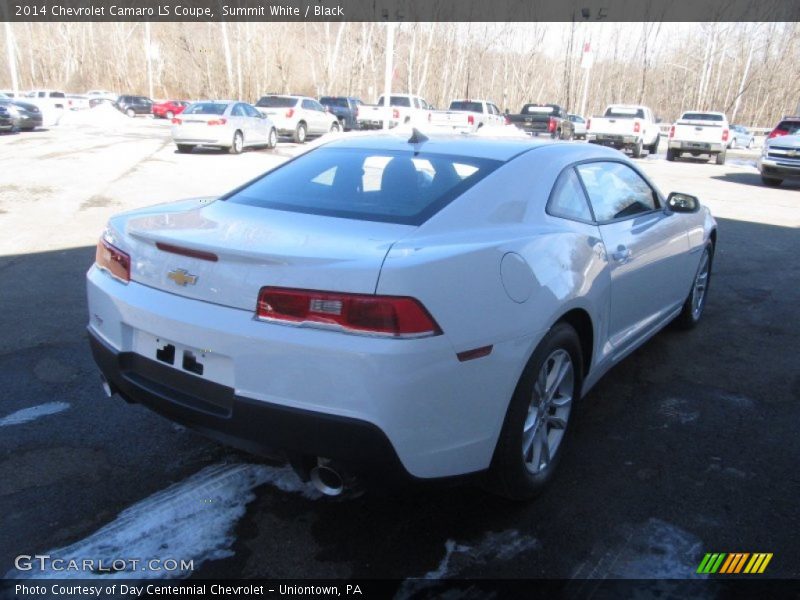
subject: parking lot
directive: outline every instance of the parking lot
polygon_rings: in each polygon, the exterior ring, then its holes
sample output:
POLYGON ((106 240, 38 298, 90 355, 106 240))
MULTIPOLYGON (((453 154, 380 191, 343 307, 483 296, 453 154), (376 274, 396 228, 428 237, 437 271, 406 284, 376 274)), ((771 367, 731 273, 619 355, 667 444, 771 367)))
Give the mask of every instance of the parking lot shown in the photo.
POLYGON ((139 118, 113 124, 60 126, 31 133, 0 136, 0 379, 4 400, 0 406, 0 574, 19 575, 13 568, 16 555, 42 553, 70 556, 164 556, 195 561, 194 577, 340 578, 519 577, 617 578, 692 577, 704 552, 774 552, 768 575, 800 578, 799 491, 800 360, 795 347, 800 331, 800 268, 800 185, 765 188, 754 165, 759 149, 730 151, 725 166, 696 161, 667 162, 662 153, 639 162, 664 192, 681 191, 699 196, 719 221, 719 238, 709 299, 702 325, 688 334, 667 329, 616 367, 594 388, 580 408, 556 480, 537 501, 522 505, 501 500, 475 487, 409 489, 394 495, 370 493, 330 500, 300 482, 290 470, 229 449, 175 425, 141 407, 104 397, 86 339, 85 272, 93 261, 96 240, 109 216, 119 211, 187 197, 218 195, 293 155, 299 147, 282 141, 275 150, 249 150, 238 156, 211 150, 179 155, 170 141, 168 123, 139 118))

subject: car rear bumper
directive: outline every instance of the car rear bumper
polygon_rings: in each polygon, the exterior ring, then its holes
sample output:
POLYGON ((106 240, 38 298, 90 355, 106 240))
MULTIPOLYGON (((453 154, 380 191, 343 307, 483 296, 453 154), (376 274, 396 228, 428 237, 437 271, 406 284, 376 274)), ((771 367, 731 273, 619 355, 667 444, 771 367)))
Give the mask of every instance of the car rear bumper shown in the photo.
POLYGON ((702 142, 672 139, 668 141, 668 149, 684 152, 715 153, 723 152, 727 148, 727 144, 722 142, 716 143, 702 142))
POLYGON ((638 137, 631 135, 599 134, 590 134, 587 134, 588 141, 597 144, 616 148, 631 147, 635 146, 640 140, 638 137))
MULTIPOLYGON (((229 147, 232 145, 233 131, 218 132, 216 135, 198 135, 198 131, 181 131, 174 128, 172 134, 173 143, 184 145, 204 145, 222 147, 229 147)), ((212 127, 207 127, 207 129, 215 129, 212 127)))
POLYGON ((333 458, 347 465, 355 472, 400 481, 413 479, 403 467, 386 435, 376 426, 365 421, 269 403, 237 395, 233 388, 204 380, 131 352, 118 352, 89 328, 89 339, 93 357, 111 390, 129 402, 142 404, 165 417, 223 443, 256 454, 267 456, 283 455, 289 458, 304 456, 333 458))
POLYGON ((490 464, 509 398, 495 364, 508 364, 509 354, 519 352, 512 341, 484 358, 461 363, 445 336, 400 340, 353 335, 332 331, 258 322, 251 311, 236 309, 182 297, 133 282, 124 285, 93 266, 86 277, 91 334, 95 339, 97 361, 106 376, 128 398, 140 402, 177 421, 238 447, 264 454, 266 449, 330 458, 362 468, 396 470, 396 465, 415 478, 430 479, 464 475, 485 470, 490 464), (189 372, 180 359, 192 352, 205 366, 201 376, 189 372), (155 350, 167 343, 175 346, 175 358, 166 363, 155 350), (277 426, 273 423, 291 423, 291 427, 277 426))

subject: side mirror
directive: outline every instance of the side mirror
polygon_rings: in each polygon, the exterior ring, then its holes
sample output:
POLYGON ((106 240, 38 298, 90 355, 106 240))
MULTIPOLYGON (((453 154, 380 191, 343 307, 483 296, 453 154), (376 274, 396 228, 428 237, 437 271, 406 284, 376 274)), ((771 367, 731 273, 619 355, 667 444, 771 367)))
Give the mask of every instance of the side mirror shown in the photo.
POLYGON ((691 195, 678 192, 673 192, 669 194, 666 203, 668 209, 673 212, 680 213, 694 213, 699 211, 700 207, 700 202, 698 198, 691 195))

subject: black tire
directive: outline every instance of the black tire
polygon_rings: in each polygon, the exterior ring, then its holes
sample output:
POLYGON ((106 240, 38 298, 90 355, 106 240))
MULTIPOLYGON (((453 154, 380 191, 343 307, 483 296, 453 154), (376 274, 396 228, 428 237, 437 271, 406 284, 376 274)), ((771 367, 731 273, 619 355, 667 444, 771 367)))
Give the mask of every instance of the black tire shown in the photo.
POLYGON ((731 138, 731 141, 729 145, 728 144, 728 149, 735 149, 738 147, 736 137, 735 139, 735 136, 731 138))
POLYGON ((778 178, 767 177, 762 175, 761 179, 764 184, 771 187, 777 187, 782 184, 783 180, 778 178))
POLYGON ((635 158, 641 158, 643 153, 643 143, 640 139, 632 149, 632 157, 635 158))
POLYGON ((580 341, 574 329, 566 323, 557 323, 544 337, 529 360, 517 385, 509 405, 487 478, 487 487, 493 492, 514 500, 528 500, 539 494, 553 477, 569 434, 569 418, 574 412, 574 405, 579 398, 583 375, 580 341), (561 351, 566 352, 572 362, 571 405, 566 418, 562 436, 547 464, 535 473, 530 470, 523 455, 523 432, 536 386, 536 379, 545 366, 545 362, 561 351))
POLYGON ((656 137, 655 141, 648 148, 648 152, 650 155, 654 155, 657 153, 659 144, 660 142, 660 135, 659 133, 656 137))
POLYGON ((341 126, 339 122, 338 121, 336 122, 331 124, 330 133, 339 133, 341 130, 341 126))
POLYGON ((237 130, 234 134, 231 146, 230 145, 229 152, 231 154, 239 154, 243 151, 244 145, 244 137, 241 131, 237 130))
POLYGON ((307 134, 307 128, 305 122, 300 122, 296 127, 295 131, 293 135, 293 139, 295 143, 299 143, 301 144, 305 142, 307 134))
POLYGON ((182 144, 177 144, 177 151, 180 153, 191 153, 193 150, 195 146, 194 145, 182 144))
POLYGON ((719 165, 724 165, 726 160, 726 151, 724 150, 721 152, 716 154, 715 159, 716 164, 719 165))
POLYGON ((278 137, 276 129, 273 127, 268 135, 267 148, 270 149, 274 149, 277 145, 278 141, 278 137))
POLYGON ((677 153, 672 149, 668 147, 666 154, 666 160, 671 162, 675 161, 677 157, 677 153))
POLYGON ((675 319, 674 323, 678 328, 686 330, 692 329, 697 326, 702 316, 706 304, 712 271, 714 251, 714 247, 712 243, 708 242, 703 252, 688 296, 685 301, 680 313, 675 319), (707 256, 707 275, 702 295, 698 311, 694 304, 698 278, 704 265, 704 260, 707 256))
POLYGON ((129 108, 130 109, 127 109, 125 114, 129 117, 133 119, 136 115, 135 111, 133 109, 129 108))

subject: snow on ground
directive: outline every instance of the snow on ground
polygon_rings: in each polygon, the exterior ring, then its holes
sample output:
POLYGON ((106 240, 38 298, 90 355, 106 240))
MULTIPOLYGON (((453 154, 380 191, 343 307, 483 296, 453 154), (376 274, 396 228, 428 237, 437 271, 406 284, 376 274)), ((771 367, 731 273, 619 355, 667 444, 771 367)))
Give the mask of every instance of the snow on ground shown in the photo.
POLYGON ((17 425, 29 422, 44 416, 59 413, 69 408, 71 404, 63 402, 51 402, 19 410, 3 418, 0 418, 0 427, 13 425, 17 425))
POLYGON ((44 553, 54 559, 63 559, 55 567, 66 567, 71 560, 93 559, 96 570, 99 560, 106 567, 114 566, 113 572, 86 572, 82 570, 55 570, 50 566, 44 570, 10 571, 5 578, 88 578, 92 577, 137 578, 182 578, 191 575, 191 571, 164 570, 172 566, 167 560, 192 561, 195 571, 206 561, 222 559, 233 555, 232 546, 235 540, 234 527, 246 512, 246 507, 255 497, 254 489, 264 484, 270 484, 283 491, 301 494, 310 500, 322 497, 311 485, 301 482, 289 467, 273 467, 265 465, 236 463, 211 465, 192 476, 125 509, 114 520, 86 538, 65 547, 50 550, 44 553), (152 559, 162 561, 156 565, 162 570, 143 570, 152 559), (133 570, 131 563, 134 559, 140 561, 133 570))

